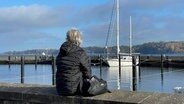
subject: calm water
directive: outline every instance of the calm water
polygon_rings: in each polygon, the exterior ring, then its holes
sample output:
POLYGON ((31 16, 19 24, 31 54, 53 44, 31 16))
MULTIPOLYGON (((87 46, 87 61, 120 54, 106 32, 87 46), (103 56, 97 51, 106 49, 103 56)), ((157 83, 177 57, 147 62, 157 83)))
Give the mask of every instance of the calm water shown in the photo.
MULTIPOLYGON (((137 91, 156 92, 174 93, 173 87, 183 87, 184 85, 184 81, 182 80, 184 76, 184 67, 183 69, 173 68, 164 68, 161 72, 161 68, 157 67, 141 67, 140 70, 137 67, 137 79, 136 77, 137 83, 137 91)), ((107 80, 109 89, 131 90, 129 91, 131 91, 133 87, 132 80, 133 80, 132 75, 132 68, 130 67, 122 67, 121 74, 121 76, 119 76, 119 71, 118 67, 113 67, 107 68, 109 67, 103 67, 100 72, 100 67, 92 67, 92 74, 104 79, 107 80)), ((24 83, 31 84, 38 84, 51 85, 52 83, 52 74, 51 66, 49 65, 38 65, 36 70, 34 65, 25 65, 25 76, 24 83)), ((20 83, 20 65, 11 65, 10 69, 8 65, 0 65, 0 82, 20 83)))

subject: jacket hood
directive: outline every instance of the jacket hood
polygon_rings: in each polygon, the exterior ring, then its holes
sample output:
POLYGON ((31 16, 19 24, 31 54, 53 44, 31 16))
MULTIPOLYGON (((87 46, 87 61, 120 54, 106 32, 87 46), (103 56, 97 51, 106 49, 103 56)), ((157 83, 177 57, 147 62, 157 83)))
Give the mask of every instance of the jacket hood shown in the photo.
POLYGON ((78 46, 72 43, 68 42, 64 42, 60 48, 60 54, 65 55, 67 55, 76 51, 82 50, 83 49, 78 46))

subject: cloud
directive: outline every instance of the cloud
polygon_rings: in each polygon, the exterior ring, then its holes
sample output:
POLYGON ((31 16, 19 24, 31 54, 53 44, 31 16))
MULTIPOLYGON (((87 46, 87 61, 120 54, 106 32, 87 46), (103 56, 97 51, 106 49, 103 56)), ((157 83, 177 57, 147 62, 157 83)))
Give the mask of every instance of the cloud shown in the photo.
MULTIPOLYGON (((184 15, 182 3, 184 1, 180 0, 176 0, 178 1, 172 0, 142 0, 134 1, 124 0, 119 2, 121 3, 120 7, 120 38, 121 44, 126 45, 130 44, 129 43, 129 37, 128 39, 129 31, 129 16, 132 16, 133 20, 133 44, 141 44, 145 42, 156 41, 163 41, 182 40, 183 34, 183 29, 184 15)), ((86 41, 88 44, 95 45, 99 45, 103 46, 105 43, 106 38, 108 29, 108 27, 110 20, 110 15, 112 7, 113 2, 112 1, 105 4, 97 6, 95 6, 91 8, 90 7, 80 12, 81 18, 77 19, 79 21, 84 23, 88 22, 87 23, 83 28, 86 33, 88 36, 86 41)))
MULTIPOLYGON (((78 28, 89 27, 84 29, 88 29, 83 31, 96 31, 95 35, 96 34, 100 34, 95 30, 94 25, 103 25, 100 23, 103 23, 110 19, 109 18, 109 13, 108 9, 111 8, 112 5, 107 4, 88 7, 86 9, 82 8, 78 8, 73 5, 72 7, 63 6, 61 7, 51 7, 35 4, 34 5, 30 5, 26 6, 22 5, 23 6, 17 6, 0 8, 0 36, 2 39, 3 35, 7 37, 17 37, 19 41, 23 39, 26 40, 26 39, 30 40, 39 39, 33 37, 40 37, 44 36, 49 38, 51 37, 48 36, 53 34, 48 34, 52 32, 49 32, 46 36, 45 33, 47 33, 50 29, 59 28, 65 28, 64 34, 67 30, 65 29, 68 27, 76 27, 78 28), (41 32, 45 34, 40 34, 41 32), (72 8, 76 8, 75 10, 72 8)), ((93 33, 89 33, 87 36, 91 37, 94 36, 93 33)), ((60 37, 61 38, 65 36, 60 37)))
MULTIPOLYGON (((166 41, 179 40, 183 40, 181 39, 183 32, 183 28, 182 30, 184 17, 183 7, 182 5, 183 1, 181 0, 176 0, 178 1, 172 0, 142 0, 131 2, 127 0, 123 1, 121 1, 121 20, 122 18, 121 26, 125 28, 122 28, 122 34, 128 34, 128 27, 129 29, 128 22, 128 21, 130 14, 133 18, 133 36, 134 40, 133 43, 140 44, 145 42, 154 41, 166 41)), ((128 36, 126 36, 126 39, 128 39, 128 36)), ((129 42, 124 42, 127 43, 129 42)))
POLYGON ((55 42, 57 38, 53 33, 55 33, 52 29, 58 28, 65 25, 66 23, 66 19, 65 21, 66 16, 62 15, 66 12, 64 10, 62 11, 55 11, 58 9, 63 9, 61 8, 51 8, 47 6, 38 5, 34 4, 35 5, 24 6, 20 6, 8 7, 0 8, 0 43, 4 45, 1 48, 1 50, 6 49, 6 51, 8 46, 10 48, 8 49, 16 50, 17 47, 21 47, 22 45, 22 49, 29 47, 35 48, 33 47, 38 47, 42 48, 42 45, 39 43, 43 43, 47 44, 47 47, 52 46, 54 46, 51 44, 55 43, 55 42), (46 40, 51 40, 53 41, 48 41, 46 40), (27 46, 23 45, 26 44, 27 46), (33 43, 36 42, 38 43, 33 43))
MULTIPOLYGON (((6 7, 0 8, 0 43, 6 44, 8 47, 11 47, 11 44, 16 44, 21 46, 23 41, 31 47, 43 47, 42 43, 49 44, 47 46, 56 47, 65 40, 65 34, 67 30, 71 27, 76 27, 80 29, 83 33, 84 37, 84 41, 83 46, 104 46, 106 40, 113 4, 113 0, 107 0, 107 2, 94 5, 83 5, 77 6, 77 4, 63 5, 55 7, 56 6, 42 5, 34 4, 18 6, 6 7), (7 45, 6 41, 10 41, 7 45), (32 44, 31 42, 36 42, 32 44), (10 39, 14 39, 13 41, 10 39)), ((120 26, 121 44, 128 45, 129 41, 128 39, 129 31, 129 16, 132 16, 133 28, 133 44, 140 44, 145 42, 154 41, 182 40, 184 32, 183 29, 184 16, 183 5, 183 0, 136 0, 132 1, 128 0, 120 0, 120 26)))
POLYGON ((0 19, 1 25, 0 23, 1 30, 6 29, 13 29, 17 30, 21 29, 25 29, 30 28, 28 29, 37 28, 47 27, 56 26, 63 23, 61 22, 64 22, 62 16, 62 11, 60 11, 60 13, 51 8, 45 6, 37 5, 32 5, 28 6, 19 6, 3 8, 0 8, 0 19))

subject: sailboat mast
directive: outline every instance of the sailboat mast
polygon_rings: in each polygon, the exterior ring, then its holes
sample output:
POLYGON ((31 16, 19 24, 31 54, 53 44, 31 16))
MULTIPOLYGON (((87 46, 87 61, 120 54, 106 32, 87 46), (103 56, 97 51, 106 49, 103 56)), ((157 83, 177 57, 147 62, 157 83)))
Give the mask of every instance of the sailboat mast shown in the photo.
POLYGON ((116 10, 117 8, 116 12, 117 10, 116 16, 117 14, 116 18, 117 16, 117 22, 116 20, 117 24, 116 22, 117 26, 117 58, 119 55, 120 51, 119 38, 119 9, 120 11, 119 4, 119 0, 116 0, 117 4, 116 8, 117 6, 116 10))
POLYGON ((129 46, 130 46, 129 49, 130 55, 132 55, 132 17, 130 15, 130 27, 128 28, 130 28, 129 32, 130 30, 129 37, 129 43, 130 41, 129 46))

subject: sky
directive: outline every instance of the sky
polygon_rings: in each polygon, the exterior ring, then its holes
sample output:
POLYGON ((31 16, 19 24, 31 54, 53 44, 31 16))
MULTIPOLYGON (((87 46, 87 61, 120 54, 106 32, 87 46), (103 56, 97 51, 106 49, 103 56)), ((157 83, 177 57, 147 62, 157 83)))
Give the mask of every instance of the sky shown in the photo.
MULTIPOLYGON (((97 46, 104 47, 105 45, 113 8, 114 0, 0 0, 0 53, 11 51, 20 51, 34 49, 59 49, 60 45, 65 41, 66 37, 66 33, 69 29, 73 28, 77 28, 82 32, 83 40, 82 47, 97 46)), ((149 42, 170 41, 183 41, 184 37, 184 0, 120 0, 120 45, 128 45, 129 41, 129 17, 132 17, 132 38, 133 45, 137 45, 149 42)), ((111 38, 116 36, 112 35, 111 38)))

